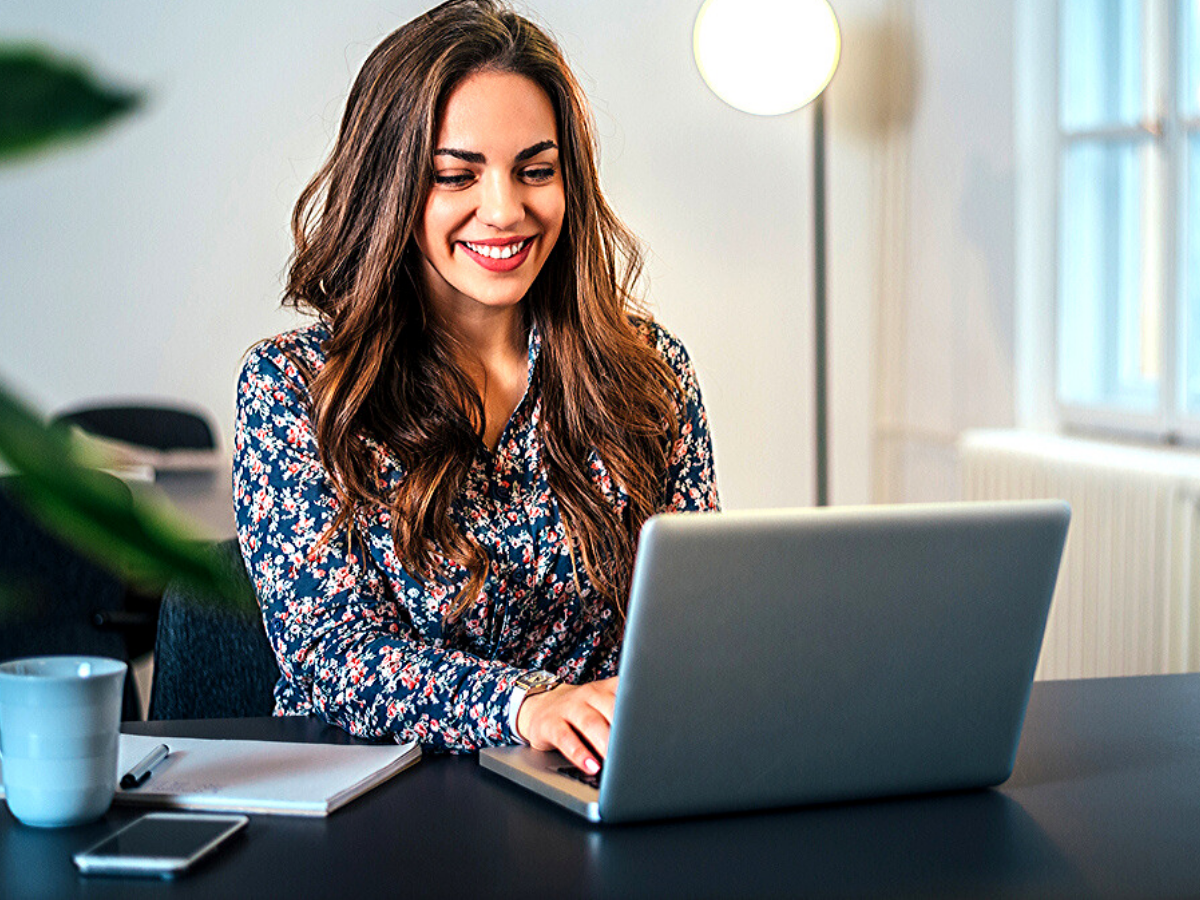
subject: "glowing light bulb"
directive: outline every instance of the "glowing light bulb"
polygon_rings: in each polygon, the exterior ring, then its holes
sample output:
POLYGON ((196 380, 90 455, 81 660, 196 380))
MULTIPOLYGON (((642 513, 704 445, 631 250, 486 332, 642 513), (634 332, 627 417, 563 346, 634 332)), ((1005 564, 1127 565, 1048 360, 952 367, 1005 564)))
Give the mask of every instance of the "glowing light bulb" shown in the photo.
POLYGON ((702 77, 717 96, 735 108, 757 115, 779 115, 799 108, 816 98, 830 81, 840 58, 840 33, 836 18, 827 0, 706 0, 698 13, 693 34, 693 51, 702 77))

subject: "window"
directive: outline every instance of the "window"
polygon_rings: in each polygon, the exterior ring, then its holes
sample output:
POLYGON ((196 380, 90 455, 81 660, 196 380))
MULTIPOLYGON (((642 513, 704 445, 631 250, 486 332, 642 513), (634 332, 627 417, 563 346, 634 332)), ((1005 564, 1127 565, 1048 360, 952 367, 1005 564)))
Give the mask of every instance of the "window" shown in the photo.
POLYGON ((1063 422, 1166 436, 1200 436, 1200 2, 1196 0, 1060 0, 1058 11, 1057 74, 1058 181, 1056 311, 1056 395, 1063 422))

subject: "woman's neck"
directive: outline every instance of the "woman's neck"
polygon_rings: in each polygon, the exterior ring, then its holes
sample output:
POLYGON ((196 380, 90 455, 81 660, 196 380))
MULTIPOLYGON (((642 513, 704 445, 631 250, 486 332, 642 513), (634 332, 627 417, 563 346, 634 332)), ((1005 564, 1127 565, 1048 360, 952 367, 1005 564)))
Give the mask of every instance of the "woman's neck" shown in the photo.
POLYGON ((464 372, 474 375, 476 369, 507 368, 524 359, 527 354, 528 337, 521 307, 483 308, 476 307, 466 311, 439 310, 439 326, 453 336, 457 361, 464 372))
POLYGON ((474 309, 468 314, 443 319, 442 325, 454 334, 459 368, 473 381, 483 403, 485 415, 483 439, 489 450, 495 450, 504 428, 525 392, 528 375, 528 334, 520 306, 497 309, 474 309))

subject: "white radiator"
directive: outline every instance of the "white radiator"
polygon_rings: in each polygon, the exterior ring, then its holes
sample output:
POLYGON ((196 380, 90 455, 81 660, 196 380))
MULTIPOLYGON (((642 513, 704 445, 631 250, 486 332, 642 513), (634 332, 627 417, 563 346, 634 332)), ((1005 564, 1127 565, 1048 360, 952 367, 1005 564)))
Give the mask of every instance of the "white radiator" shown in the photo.
POLYGON ((960 480, 965 500, 1061 498, 1071 503, 1072 520, 1036 677, 1051 679, 1200 671, 1200 455, 1013 431, 972 431, 959 440, 960 480))

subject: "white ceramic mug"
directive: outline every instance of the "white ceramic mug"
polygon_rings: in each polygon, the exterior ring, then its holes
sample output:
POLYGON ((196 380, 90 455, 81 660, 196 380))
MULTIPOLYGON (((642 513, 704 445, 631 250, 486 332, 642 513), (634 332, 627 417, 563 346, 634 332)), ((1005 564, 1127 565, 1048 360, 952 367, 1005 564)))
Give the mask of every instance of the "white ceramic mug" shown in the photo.
POLYGON ((28 826, 55 827, 80 824, 100 818, 111 805, 117 782, 118 742, 126 663, 109 658, 81 656, 48 656, 15 660, 0 664, 0 763, 7 803, 13 815, 28 826))

